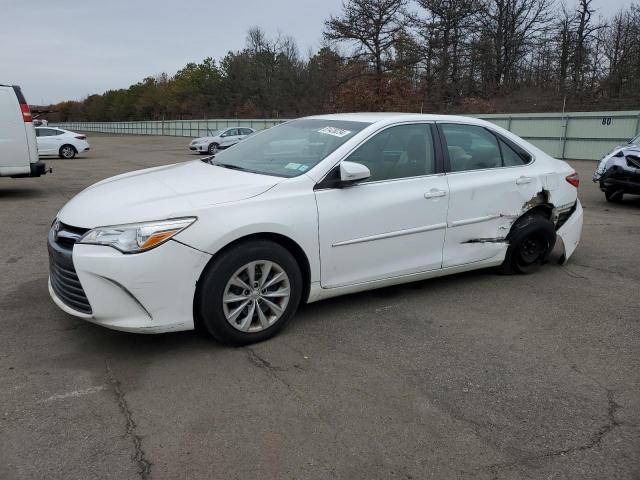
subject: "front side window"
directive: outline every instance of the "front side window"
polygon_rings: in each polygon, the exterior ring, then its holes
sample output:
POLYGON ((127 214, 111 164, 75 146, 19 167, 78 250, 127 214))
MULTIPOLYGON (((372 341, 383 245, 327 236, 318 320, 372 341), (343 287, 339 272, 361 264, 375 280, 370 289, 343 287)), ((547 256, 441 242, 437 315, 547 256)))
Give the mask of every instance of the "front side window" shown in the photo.
POLYGON ((216 155, 210 162, 214 165, 257 173, 286 177, 298 176, 310 170, 347 141, 370 124, 365 122, 316 119, 301 119, 278 125, 250 136, 230 149, 226 149, 216 155))
POLYGON ((433 141, 430 124, 409 124, 387 128, 367 141, 344 160, 363 164, 369 168, 371 175, 368 181, 380 181, 435 174, 435 159, 433 141))

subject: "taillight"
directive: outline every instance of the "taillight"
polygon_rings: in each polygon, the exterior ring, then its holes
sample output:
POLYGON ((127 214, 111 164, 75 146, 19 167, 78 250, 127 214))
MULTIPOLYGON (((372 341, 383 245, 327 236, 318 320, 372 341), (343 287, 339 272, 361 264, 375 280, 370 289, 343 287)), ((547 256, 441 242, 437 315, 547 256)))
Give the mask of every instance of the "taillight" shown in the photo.
POLYGON ((573 172, 573 173, 567 176, 566 179, 567 182, 576 188, 578 188, 580 183, 579 176, 577 172, 573 172))
POLYGON ((81 140, 85 140, 87 137, 84 135, 78 135, 76 136, 75 137, 75 138, 81 140))
POLYGON ((20 104, 20 108, 22 113, 24 122, 32 122, 33 118, 29 108, 28 104, 20 104))

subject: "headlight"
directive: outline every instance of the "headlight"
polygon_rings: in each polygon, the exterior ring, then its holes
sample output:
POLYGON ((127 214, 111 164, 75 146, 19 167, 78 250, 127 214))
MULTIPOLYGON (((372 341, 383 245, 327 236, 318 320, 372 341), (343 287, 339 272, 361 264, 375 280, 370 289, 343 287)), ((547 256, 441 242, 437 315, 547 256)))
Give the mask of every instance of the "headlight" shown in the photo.
POLYGON ((110 246, 124 253, 137 253, 149 250, 158 246, 165 242, 195 222, 196 217, 187 217, 162 221, 148 222, 122 225, 99 227, 93 229, 88 232, 80 239, 78 243, 110 246))

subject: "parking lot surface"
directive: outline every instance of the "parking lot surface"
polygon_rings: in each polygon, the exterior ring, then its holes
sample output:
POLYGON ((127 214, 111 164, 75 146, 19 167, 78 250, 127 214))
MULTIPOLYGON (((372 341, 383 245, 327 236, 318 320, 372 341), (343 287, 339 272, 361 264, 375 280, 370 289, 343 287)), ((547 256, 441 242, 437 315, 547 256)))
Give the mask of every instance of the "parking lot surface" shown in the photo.
POLYGON ((74 318, 60 311, 48 297, 46 234, 59 208, 78 191, 99 180, 126 171, 198 158, 187 151, 187 138, 91 135, 92 152, 75 160, 46 159, 55 172, 40 179, 0 179, 0 266, 0 479, 193 479, 638 479, 640 470, 640 198, 627 200, 621 205, 608 204, 590 179, 595 162, 572 162, 582 177, 580 196, 586 210, 582 242, 567 266, 549 265, 531 276, 503 276, 484 270, 333 299, 304 307, 283 333, 268 342, 244 348, 227 348, 193 332, 148 336, 111 331, 74 318))

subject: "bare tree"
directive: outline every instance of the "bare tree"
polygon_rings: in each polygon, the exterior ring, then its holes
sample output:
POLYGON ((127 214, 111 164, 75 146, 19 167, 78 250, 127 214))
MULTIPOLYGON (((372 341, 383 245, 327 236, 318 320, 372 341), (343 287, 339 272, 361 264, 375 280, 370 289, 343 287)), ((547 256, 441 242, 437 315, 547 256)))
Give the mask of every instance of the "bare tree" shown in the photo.
POLYGON ((553 16, 553 0, 485 0, 484 10, 480 16, 485 32, 492 40, 493 45, 494 77, 495 84, 497 87, 516 82, 518 63, 528 54, 530 50, 540 38, 549 29, 553 16))
POLYGON ((396 36, 404 29, 406 22, 403 10, 408 0, 346 0, 342 7, 342 15, 337 17, 331 16, 325 23, 325 30, 324 35, 327 40, 348 41, 355 41, 355 58, 365 59, 373 65, 376 76, 380 79, 386 68, 386 61, 391 54, 396 36))

